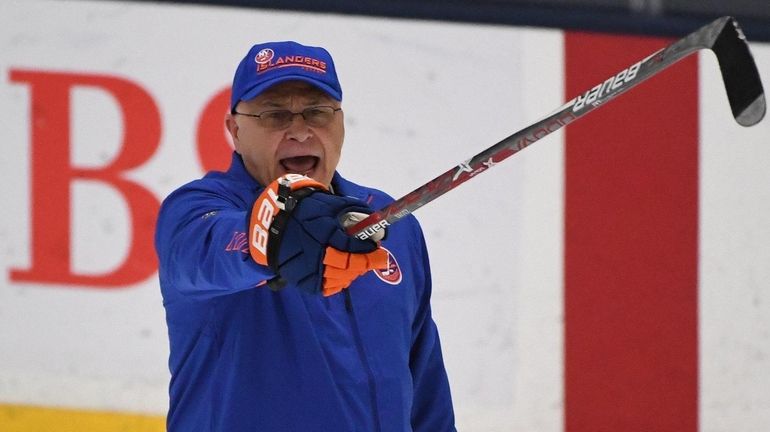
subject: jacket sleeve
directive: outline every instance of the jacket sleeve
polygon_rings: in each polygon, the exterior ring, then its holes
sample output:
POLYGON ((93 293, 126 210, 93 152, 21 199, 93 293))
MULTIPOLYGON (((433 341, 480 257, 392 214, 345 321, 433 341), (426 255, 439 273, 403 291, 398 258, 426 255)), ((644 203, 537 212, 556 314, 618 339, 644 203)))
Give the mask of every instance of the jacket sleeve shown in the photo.
POLYGON ((410 367, 413 379, 414 393, 411 421, 414 432, 446 432, 455 431, 455 421, 452 402, 448 380, 444 365, 437 326, 432 318, 430 305, 431 287, 430 265, 424 239, 421 231, 417 225, 418 244, 423 258, 423 287, 418 287, 419 305, 413 325, 413 336, 410 357, 410 367))
POLYGON ((219 192, 214 188, 197 186, 193 183, 174 192, 164 201, 159 214, 156 230, 155 245, 159 260, 159 276, 162 288, 166 292, 197 299, 205 299, 253 288, 275 276, 268 268, 256 264, 248 254, 247 221, 251 203, 240 202, 237 197, 219 192))

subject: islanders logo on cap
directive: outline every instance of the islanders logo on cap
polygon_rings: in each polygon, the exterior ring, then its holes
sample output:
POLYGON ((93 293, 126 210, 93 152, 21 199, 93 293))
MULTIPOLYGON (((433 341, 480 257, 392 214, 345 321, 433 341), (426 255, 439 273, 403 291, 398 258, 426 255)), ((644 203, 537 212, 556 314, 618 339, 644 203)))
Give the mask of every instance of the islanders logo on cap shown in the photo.
POLYGON ((388 254, 388 265, 386 269, 376 269, 372 270, 377 276, 381 280, 389 284, 393 285, 397 285, 401 282, 402 278, 402 273, 399 265, 394 255, 386 248, 382 247, 388 254))
POLYGON ((257 75, 274 69, 278 69, 290 67, 297 67, 321 74, 326 74, 327 70, 327 62, 315 57, 310 53, 295 53, 276 56, 275 51, 270 48, 263 48, 257 54, 254 59, 257 65, 257 75))
POLYGON ((258 52, 255 58, 255 62, 259 64, 267 64, 272 60, 274 56, 274 52, 272 49, 268 48, 264 48, 258 52))

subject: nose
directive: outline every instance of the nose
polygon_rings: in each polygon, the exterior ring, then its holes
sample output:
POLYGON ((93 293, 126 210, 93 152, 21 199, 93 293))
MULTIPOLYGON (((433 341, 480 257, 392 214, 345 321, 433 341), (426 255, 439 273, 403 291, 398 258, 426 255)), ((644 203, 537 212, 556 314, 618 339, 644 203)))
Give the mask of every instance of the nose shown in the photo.
POLYGON ((286 137, 289 139, 295 140, 300 142, 304 142, 312 136, 312 132, 310 129, 301 113, 294 113, 291 122, 286 131, 286 137))

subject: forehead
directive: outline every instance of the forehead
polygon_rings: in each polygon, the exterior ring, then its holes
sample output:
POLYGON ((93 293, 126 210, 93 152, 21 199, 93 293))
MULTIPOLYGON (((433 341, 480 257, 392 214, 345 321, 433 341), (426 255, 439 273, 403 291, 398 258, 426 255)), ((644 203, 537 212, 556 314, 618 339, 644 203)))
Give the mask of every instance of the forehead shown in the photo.
POLYGON ((308 83, 301 81, 287 81, 272 86, 255 98, 250 101, 257 104, 272 103, 278 103, 287 102, 292 99, 299 98, 310 102, 323 101, 334 101, 331 97, 322 90, 308 83))

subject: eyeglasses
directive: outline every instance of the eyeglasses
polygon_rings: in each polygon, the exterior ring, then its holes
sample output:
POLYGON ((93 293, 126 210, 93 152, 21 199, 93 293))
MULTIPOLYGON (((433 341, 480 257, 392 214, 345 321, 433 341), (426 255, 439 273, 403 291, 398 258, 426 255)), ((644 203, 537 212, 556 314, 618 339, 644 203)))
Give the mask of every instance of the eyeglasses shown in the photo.
POLYGON ((310 127, 323 127, 329 124, 332 120, 336 112, 341 111, 341 108, 335 108, 331 106, 313 106, 305 109, 300 112, 293 112, 289 110, 270 110, 257 114, 244 113, 233 111, 234 114, 257 118, 264 127, 271 129, 284 129, 291 125, 293 118, 299 114, 310 127))

